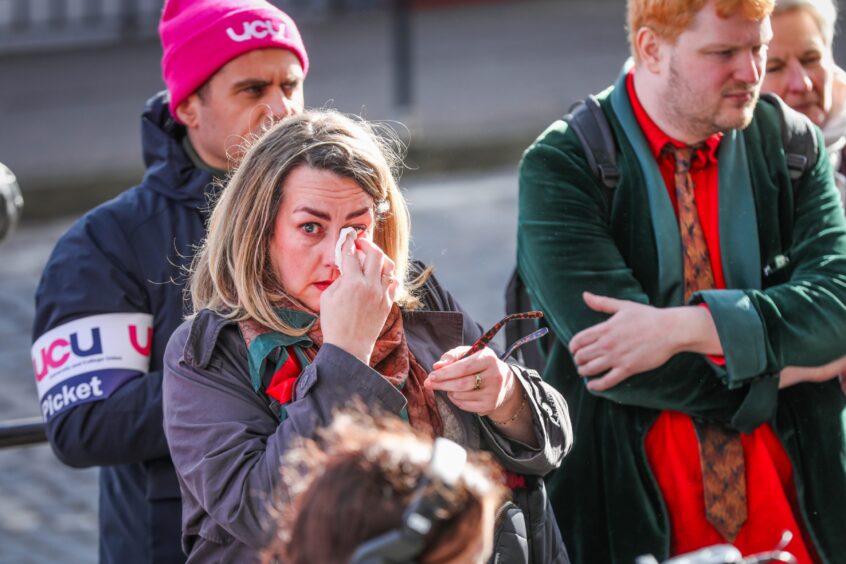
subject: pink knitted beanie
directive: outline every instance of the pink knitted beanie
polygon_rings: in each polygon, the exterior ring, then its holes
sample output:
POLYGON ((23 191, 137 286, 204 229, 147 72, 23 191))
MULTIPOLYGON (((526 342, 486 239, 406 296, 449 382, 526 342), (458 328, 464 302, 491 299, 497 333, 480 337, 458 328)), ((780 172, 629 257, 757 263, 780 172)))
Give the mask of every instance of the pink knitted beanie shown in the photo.
POLYGON ((299 58, 304 74, 308 71, 308 56, 296 25, 287 14, 264 0, 166 0, 158 30, 163 48, 162 68, 163 78, 170 95, 169 110, 176 120, 175 108, 205 82, 220 68, 232 59, 253 50, 263 48, 283 48, 291 51, 299 58))

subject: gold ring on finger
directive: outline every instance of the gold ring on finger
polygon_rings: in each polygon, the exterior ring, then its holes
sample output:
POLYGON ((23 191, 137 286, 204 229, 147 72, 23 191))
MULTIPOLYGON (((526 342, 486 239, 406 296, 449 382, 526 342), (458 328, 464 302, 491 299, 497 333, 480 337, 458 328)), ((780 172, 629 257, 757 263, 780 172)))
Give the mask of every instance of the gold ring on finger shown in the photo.
POLYGON ((481 373, 476 373, 475 378, 473 389, 475 391, 479 391, 477 390, 481 389, 482 383, 482 377, 481 373))

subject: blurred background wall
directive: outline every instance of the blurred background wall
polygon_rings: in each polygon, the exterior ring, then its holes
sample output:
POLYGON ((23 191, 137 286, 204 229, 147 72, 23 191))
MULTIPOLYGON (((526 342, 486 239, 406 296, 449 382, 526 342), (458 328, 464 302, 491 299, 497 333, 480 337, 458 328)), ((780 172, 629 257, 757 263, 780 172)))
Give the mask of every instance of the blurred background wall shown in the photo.
MULTIPOLYGON (((289 0, 275 3, 291 13, 300 26, 313 64, 306 85, 306 105, 332 107, 381 120, 396 120, 407 126, 413 162, 421 169, 472 168, 518 160, 521 150, 555 117, 565 113, 571 102, 610 83, 626 56, 623 0, 496 1, 482 0, 289 0)), ((0 159, 17 174, 26 200, 25 219, 80 212, 137 182, 142 172, 139 119, 145 100, 163 87, 159 64, 161 51, 155 29, 163 0, 0 0, 0 159)))

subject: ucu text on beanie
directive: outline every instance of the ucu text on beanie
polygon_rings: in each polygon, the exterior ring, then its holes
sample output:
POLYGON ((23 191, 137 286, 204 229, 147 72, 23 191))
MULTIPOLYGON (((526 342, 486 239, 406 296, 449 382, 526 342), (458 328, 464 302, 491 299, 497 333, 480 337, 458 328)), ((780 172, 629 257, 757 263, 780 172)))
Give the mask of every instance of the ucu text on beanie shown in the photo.
POLYGON ((292 52, 298 57, 305 77, 308 71, 308 57, 299 32, 293 20, 284 12, 264 0, 166 0, 159 26, 159 33, 163 48, 162 75, 170 96, 169 107, 171 115, 178 120, 175 110, 182 101, 200 87, 220 68, 233 59, 252 50, 266 48, 282 48, 292 52))

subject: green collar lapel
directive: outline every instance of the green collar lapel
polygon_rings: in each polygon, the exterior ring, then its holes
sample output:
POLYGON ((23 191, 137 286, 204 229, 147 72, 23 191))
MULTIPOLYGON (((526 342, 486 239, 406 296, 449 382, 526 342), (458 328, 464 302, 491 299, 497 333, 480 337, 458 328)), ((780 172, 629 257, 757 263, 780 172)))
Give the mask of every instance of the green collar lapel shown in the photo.
MULTIPOLYGON (((757 220, 744 138, 740 129, 726 132, 721 142, 718 155, 719 169, 719 202, 720 244, 724 274, 728 288, 761 288, 759 243, 757 229, 757 220)), ((635 153, 645 181, 658 257, 660 305, 666 306, 681 305, 683 301, 683 272, 681 242, 678 230, 678 223, 663 178, 631 108, 623 73, 618 80, 611 95, 611 104, 635 153)))
POLYGON ((760 250, 757 226, 757 219, 744 138, 740 130, 732 130, 724 134, 718 153, 719 171, 719 213, 720 245, 724 274, 728 288, 761 288, 760 250))
POLYGON ((626 73, 624 72, 618 79, 611 94, 611 105, 622 126, 622 130, 633 149, 640 167, 646 187, 658 262, 658 305, 664 307, 683 305, 683 269, 680 237, 677 219, 661 173, 633 112, 626 88, 626 73))

